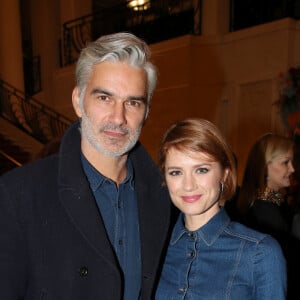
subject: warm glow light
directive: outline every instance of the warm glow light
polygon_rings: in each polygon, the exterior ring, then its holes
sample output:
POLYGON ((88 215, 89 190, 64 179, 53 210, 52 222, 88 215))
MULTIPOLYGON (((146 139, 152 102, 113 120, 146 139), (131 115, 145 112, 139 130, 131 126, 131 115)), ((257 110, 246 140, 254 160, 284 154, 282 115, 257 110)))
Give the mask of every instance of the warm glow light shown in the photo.
POLYGON ((150 0, 129 0, 127 4, 127 6, 131 8, 136 11, 141 10, 146 10, 150 8, 150 0))

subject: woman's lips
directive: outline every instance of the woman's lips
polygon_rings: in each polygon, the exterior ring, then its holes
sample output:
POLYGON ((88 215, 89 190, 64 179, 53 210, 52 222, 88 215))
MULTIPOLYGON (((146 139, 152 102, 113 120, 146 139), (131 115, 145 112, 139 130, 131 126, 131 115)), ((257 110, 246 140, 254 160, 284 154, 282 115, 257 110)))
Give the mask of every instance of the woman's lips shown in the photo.
POLYGON ((194 195, 190 196, 183 196, 181 197, 184 202, 192 203, 198 201, 201 197, 201 195, 194 195))

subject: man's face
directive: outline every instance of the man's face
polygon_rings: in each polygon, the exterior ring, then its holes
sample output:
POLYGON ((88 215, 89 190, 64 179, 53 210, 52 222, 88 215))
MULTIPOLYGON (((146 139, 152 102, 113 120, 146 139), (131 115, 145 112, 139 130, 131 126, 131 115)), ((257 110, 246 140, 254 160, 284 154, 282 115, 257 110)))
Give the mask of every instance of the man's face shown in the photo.
POLYGON ((141 130, 145 118, 147 105, 147 79, 145 71, 131 66, 124 62, 105 62, 95 65, 86 87, 84 94, 80 100, 78 88, 75 88, 73 92, 73 103, 76 113, 81 119, 82 141, 83 152, 95 150, 105 155, 113 157, 118 157, 127 153, 136 143, 140 135, 141 130))

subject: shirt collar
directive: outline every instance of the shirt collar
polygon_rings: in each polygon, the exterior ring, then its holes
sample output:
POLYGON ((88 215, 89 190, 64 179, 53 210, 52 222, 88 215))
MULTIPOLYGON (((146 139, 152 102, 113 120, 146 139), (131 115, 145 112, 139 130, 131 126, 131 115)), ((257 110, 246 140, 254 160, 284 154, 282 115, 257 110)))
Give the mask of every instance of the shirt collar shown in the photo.
MULTIPOLYGON (((101 185, 106 184, 110 184, 114 182, 110 179, 104 176, 93 167, 83 154, 82 152, 81 154, 81 160, 84 171, 87 177, 90 184, 90 186, 93 192, 95 192, 101 185)), ((131 189, 134 190, 134 172, 132 163, 130 159, 128 157, 126 164, 127 173, 126 171, 126 177, 122 183, 123 184, 129 184, 131 189)))
POLYGON ((171 241, 171 245, 175 244, 186 234, 195 236, 196 239, 201 239, 208 245, 212 245, 218 238, 230 222, 230 219, 223 207, 221 207, 220 211, 214 216, 203 226, 197 230, 192 232, 186 229, 184 225, 184 217, 183 213, 180 214, 176 224, 173 231, 171 241))

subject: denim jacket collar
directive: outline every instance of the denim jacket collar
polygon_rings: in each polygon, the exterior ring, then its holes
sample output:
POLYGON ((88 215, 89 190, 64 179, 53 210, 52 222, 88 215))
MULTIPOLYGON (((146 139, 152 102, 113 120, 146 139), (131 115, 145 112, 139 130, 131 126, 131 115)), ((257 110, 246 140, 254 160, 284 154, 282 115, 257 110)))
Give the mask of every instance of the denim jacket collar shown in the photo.
POLYGON ((211 245, 217 240, 220 235, 229 224, 230 223, 230 219, 226 212, 223 206, 218 213, 210 219, 208 223, 207 223, 196 231, 190 231, 185 228, 184 223, 184 214, 182 213, 180 214, 176 224, 174 228, 171 240, 171 245, 175 245, 184 234, 193 235, 197 239, 202 239, 207 245, 211 245))

